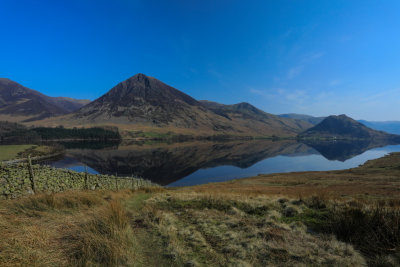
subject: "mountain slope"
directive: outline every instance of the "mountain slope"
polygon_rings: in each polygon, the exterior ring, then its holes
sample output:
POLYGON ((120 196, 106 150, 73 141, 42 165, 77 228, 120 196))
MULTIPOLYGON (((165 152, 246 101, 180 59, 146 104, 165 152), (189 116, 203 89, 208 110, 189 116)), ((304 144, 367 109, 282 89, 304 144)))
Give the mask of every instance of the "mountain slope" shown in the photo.
POLYGON ((337 115, 339 116, 332 115, 323 120, 322 122, 311 128, 307 130, 300 135, 303 137, 323 138, 352 139, 396 139, 400 137, 400 136, 388 134, 381 131, 377 131, 367 127, 361 123, 345 115, 337 115))
POLYGON ((89 100, 77 100, 69 98, 57 97, 49 97, 39 92, 25 87, 15 82, 5 78, 0 78, 0 116, 4 119, 9 117, 11 121, 30 121, 44 118, 54 116, 66 114, 72 111, 74 111, 83 106, 89 100))
POLYGON ((300 130, 304 130, 313 126, 309 123, 302 120, 293 119, 289 118, 281 118, 275 115, 267 113, 255 107, 248 103, 243 102, 236 104, 230 105, 226 105, 215 102, 203 100, 200 101, 203 105, 217 114, 230 120, 230 121, 241 120, 244 124, 247 121, 254 123, 264 124, 268 125, 273 128, 281 128, 291 129, 295 132, 300 130))
POLYGON ((77 99, 66 97, 48 97, 47 101, 54 104, 59 107, 63 109, 66 113, 70 113, 78 110, 85 105, 91 102, 89 101, 91 100, 83 99, 77 99))
POLYGON ((71 125, 82 124, 112 124, 127 128, 131 125, 131 129, 140 130, 144 128, 159 131, 180 131, 184 129, 192 134, 201 135, 227 134, 240 135, 256 135, 269 136, 273 135, 286 136, 294 136, 298 133, 312 126, 308 123, 301 121, 283 118, 264 112, 246 103, 242 103, 235 105, 224 105, 216 103, 212 104, 198 101, 178 90, 152 77, 140 73, 113 87, 110 91, 82 108, 76 112, 63 118, 59 121, 51 123, 67 122, 71 125), (218 109, 212 106, 217 105, 218 109))

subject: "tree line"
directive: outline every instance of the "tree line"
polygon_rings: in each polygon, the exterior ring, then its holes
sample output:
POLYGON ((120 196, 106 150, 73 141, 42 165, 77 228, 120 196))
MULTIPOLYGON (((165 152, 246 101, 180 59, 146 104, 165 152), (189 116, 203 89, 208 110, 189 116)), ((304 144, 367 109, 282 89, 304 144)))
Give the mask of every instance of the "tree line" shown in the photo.
POLYGON ((82 128, 73 128, 71 129, 60 126, 55 128, 45 127, 33 127, 29 128, 17 123, 4 122, 0 122, 0 141, 23 142, 29 141, 30 142, 34 141, 49 140, 85 140, 108 141, 113 141, 122 139, 117 128, 115 127, 110 127, 104 128, 100 127, 82 128))

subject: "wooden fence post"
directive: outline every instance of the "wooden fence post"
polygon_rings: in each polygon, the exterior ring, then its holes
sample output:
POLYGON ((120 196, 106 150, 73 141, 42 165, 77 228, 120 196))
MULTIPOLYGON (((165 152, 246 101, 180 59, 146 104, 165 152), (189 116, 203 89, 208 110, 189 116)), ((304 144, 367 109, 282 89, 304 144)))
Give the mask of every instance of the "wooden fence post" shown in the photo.
POLYGON ((31 187, 34 193, 36 193, 35 185, 35 181, 34 176, 32 165, 30 155, 28 155, 28 167, 31 184, 31 187))
POLYGON ((85 169, 85 189, 88 190, 89 189, 88 184, 88 176, 87 165, 86 164, 84 165, 85 169))

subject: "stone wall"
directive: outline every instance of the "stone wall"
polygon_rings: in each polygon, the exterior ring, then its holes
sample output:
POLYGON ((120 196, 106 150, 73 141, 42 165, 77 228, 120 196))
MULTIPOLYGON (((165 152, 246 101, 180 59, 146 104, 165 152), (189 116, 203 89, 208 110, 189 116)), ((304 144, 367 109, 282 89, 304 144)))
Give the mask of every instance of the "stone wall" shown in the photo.
MULTIPOLYGON (((128 188, 137 189, 142 187, 159 186, 150 181, 137 178, 87 174, 87 181, 85 181, 85 173, 80 173, 70 170, 53 168, 48 166, 36 165, 32 166, 34 177, 34 186, 36 192, 59 192, 69 190, 81 190, 87 188, 91 190, 100 189, 118 190, 119 189, 128 188)), ((0 167, 0 199, 10 198, 14 198, 33 193, 28 166, 27 164, 20 164, 6 165, 2 164, 0 167)))

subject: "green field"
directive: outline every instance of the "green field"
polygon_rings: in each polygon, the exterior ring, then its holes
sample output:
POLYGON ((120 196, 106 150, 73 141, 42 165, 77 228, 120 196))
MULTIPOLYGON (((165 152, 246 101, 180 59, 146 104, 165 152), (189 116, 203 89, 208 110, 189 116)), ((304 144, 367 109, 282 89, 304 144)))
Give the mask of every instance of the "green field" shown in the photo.
POLYGON ((19 153, 24 151, 33 147, 36 147, 33 145, 0 145, 0 161, 16 159, 17 158, 19 153))

